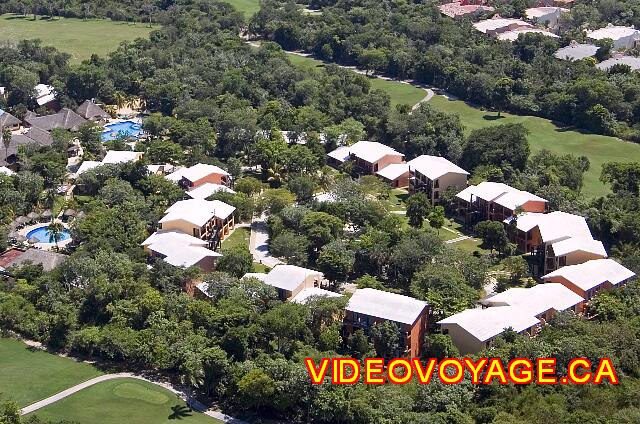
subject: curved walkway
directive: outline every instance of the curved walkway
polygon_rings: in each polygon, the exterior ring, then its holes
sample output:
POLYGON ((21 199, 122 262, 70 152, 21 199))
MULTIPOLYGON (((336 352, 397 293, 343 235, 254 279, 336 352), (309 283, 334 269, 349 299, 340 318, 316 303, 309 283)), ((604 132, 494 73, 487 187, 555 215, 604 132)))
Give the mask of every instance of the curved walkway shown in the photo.
POLYGON ((248 424, 243 421, 214 410, 208 410, 204 405, 197 401, 188 397, 184 392, 178 390, 168 383, 160 383, 132 373, 118 373, 102 375, 86 381, 65 390, 40 401, 34 403, 25 407, 20 410, 21 415, 29 414, 74 394, 82 390, 105 381, 116 379, 125 378, 135 379, 151 383, 170 391, 179 397, 189 405, 193 409, 206 415, 224 422, 234 424, 248 424))

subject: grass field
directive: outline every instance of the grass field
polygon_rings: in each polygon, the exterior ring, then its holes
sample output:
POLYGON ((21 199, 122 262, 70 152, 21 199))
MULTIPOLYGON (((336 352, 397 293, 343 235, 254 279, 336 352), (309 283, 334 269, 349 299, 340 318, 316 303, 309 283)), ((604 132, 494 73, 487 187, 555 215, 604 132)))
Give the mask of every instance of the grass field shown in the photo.
POLYGON ((76 362, 70 359, 60 357, 37 350, 30 350, 25 344, 20 341, 12 339, 0 338, 0 400, 14 400, 21 406, 25 406, 48 397, 54 394, 101 374, 98 370, 87 364, 76 362))
POLYGON ((134 379, 118 379, 102 382, 78 392, 70 396, 33 413, 43 420, 50 420, 57 421, 65 419, 80 424, 94 424, 98 422, 102 424, 158 424, 174 422, 181 422, 187 424, 214 424, 222 422, 201 413, 190 411, 183 401, 167 390, 150 383, 134 379))
POLYGON ((244 13, 245 18, 248 19, 260 9, 260 0, 224 0, 225 2, 230 4, 237 10, 244 13))
MULTIPOLYGON (((559 127, 547 119, 530 116, 522 116, 507 114, 503 114, 504 118, 496 119, 496 113, 486 112, 458 100, 450 100, 443 96, 436 95, 428 103, 448 113, 457 113, 460 117, 467 133, 474 129, 500 124, 513 123, 521 123, 530 131, 529 140, 532 151, 547 149, 557 154, 564 154, 585 155, 590 159, 591 165, 589 170, 585 175, 583 193, 590 197, 602 195, 608 193, 608 187, 599 181, 602 164, 611 161, 640 161, 640 145, 622 141, 616 138, 598 135, 559 127)), ((384 90, 391 96, 392 104, 414 104, 424 97, 424 91, 419 88, 400 82, 371 78, 372 87, 384 90)), ((292 54, 288 56, 292 63, 305 69, 324 66, 322 62, 311 58, 292 54)))
POLYGON ((20 15, 1 15, 0 20, 0 42, 14 42, 25 39, 41 39, 45 45, 50 45, 72 55, 72 62, 76 63, 89 57, 94 53, 103 56, 116 49, 122 41, 131 40, 140 37, 146 38, 152 29, 141 23, 133 24, 103 20, 87 20, 68 18, 43 19, 39 15, 37 20, 33 21, 33 15, 29 15, 26 18, 20 15))
POLYGON ((558 154, 564 154, 585 155, 590 159, 591 167, 585 175, 583 193, 590 197, 606 194, 609 189, 599 180, 602 164, 609 161, 640 161, 640 145, 622 141, 616 138, 604 136, 558 127, 548 120, 538 117, 503 114, 505 118, 495 119, 496 114, 484 111, 470 106, 462 101, 453 101, 441 96, 434 96, 429 103, 447 112, 456 113, 460 116, 467 132, 478 128, 507 123, 521 123, 530 131, 529 140, 532 151, 547 149, 558 154))
POLYGON ((249 246, 250 228, 244 227, 236 227, 233 231, 227 238, 222 241, 221 251, 230 250, 239 245, 249 246))

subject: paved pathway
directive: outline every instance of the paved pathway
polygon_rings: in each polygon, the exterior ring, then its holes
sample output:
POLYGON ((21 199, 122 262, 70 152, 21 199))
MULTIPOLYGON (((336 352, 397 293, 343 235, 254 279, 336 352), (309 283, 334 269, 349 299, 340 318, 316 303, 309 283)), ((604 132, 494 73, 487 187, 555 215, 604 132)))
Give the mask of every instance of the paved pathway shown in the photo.
POLYGON ((283 262, 271 255, 268 248, 268 235, 267 226, 264 214, 262 217, 254 219, 251 225, 251 233, 249 247, 253 257, 254 261, 265 265, 271 268, 283 262))
POLYGON ((461 236, 456 238, 448 240, 443 243, 448 244, 450 244, 458 242, 472 238, 469 236, 461 236))
POLYGON ((130 378, 145 381, 162 387, 170 391, 188 403, 191 408, 206 415, 224 422, 234 424, 247 424, 246 422, 214 410, 209 410, 202 404, 194 399, 190 399, 187 395, 170 384, 166 383, 160 383, 132 373, 117 373, 113 374, 108 374, 93 378, 56 394, 47 398, 27 406, 21 409, 21 415, 25 415, 38 410, 96 384, 106 381, 123 378, 130 378))

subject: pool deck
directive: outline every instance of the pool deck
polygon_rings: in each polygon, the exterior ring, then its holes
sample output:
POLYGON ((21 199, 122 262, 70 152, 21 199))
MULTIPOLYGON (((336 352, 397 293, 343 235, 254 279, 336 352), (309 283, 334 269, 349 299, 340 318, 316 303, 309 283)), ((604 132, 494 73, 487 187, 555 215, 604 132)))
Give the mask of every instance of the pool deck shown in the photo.
MULTIPOLYGON (((26 237, 29 232, 35 229, 48 225, 48 222, 41 222, 24 227, 17 232, 26 237)), ((31 246, 44 250, 51 250, 55 249, 55 243, 36 243, 31 246)), ((61 248, 72 242, 72 238, 62 241, 58 242, 58 247, 61 248)), ((63 223, 64 228, 68 230, 68 224, 63 223)), ((55 222, 61 222, 63 221, 57 220, 55 222)))

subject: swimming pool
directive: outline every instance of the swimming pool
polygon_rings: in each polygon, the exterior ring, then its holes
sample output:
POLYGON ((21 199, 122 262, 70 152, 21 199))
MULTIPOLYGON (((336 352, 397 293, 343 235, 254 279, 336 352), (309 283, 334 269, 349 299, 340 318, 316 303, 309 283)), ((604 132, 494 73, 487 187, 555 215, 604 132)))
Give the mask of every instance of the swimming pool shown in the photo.
MULTIPOLYGON (((34 237, 39 240, 40 243, 53 243, 50 240, 50 235, 47 229, 47 224, 42 226, 34 229, 30 231, 26 234, 27 239, 34 237)), ((71 237, 69 230, 65 228, 62 232, 59 242, 61 242, 70 239, 71 237)))
POLYGON ((102 141, 110 141, 116 139, 118 136, 118 134, 124 134, 134 138, 138 138, 143 132, 140 124, 133 121, 124 121, 105 125, 104 130, 101 135, 102 141))

